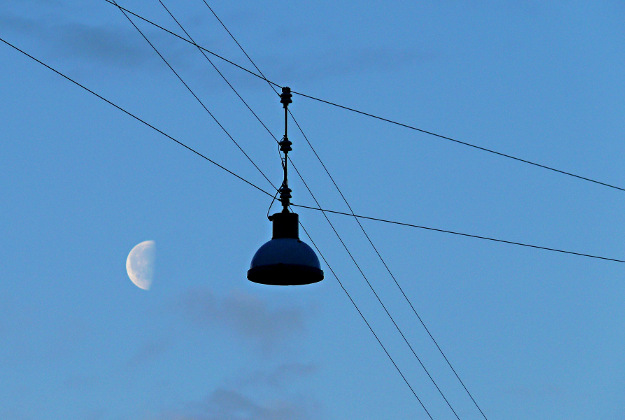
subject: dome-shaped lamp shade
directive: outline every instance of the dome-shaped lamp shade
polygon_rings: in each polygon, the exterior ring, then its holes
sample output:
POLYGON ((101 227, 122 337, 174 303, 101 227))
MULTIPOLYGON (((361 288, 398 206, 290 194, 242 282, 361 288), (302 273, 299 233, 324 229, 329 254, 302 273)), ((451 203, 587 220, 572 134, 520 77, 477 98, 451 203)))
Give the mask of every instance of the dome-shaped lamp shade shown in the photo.
POLYGON ((252 259, 251 266, 246 276, 249 280, 257 283, 269 285, 301 285, 315 283, 325 278, 318 259, 312 248, 298 239, 298 215, 294 213, 276 213, 271 218, 273 225, 273 238, 259 248, 252 259))

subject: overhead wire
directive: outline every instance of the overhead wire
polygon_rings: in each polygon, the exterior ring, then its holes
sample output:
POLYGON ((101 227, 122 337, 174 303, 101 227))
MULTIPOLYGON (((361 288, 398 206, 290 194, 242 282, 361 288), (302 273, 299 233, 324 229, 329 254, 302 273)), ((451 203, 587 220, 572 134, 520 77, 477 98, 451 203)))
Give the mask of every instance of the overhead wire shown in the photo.
MULTIPOLYGON (((247 58, 254 67, 263 80, 265 80, 276 94, 279 96, 279 94, 275 87, 282 87, 277 84, 270 81, 264 74, 254 61, 245 50, 236 38, 230 31, 224 23, 219 17, 206 0, 202 0, 207 7, 216 19, 247 58)), ((289 110, 289 113, 292 117, 292 114, 289 110)))
MULTIPOLYGON (((205 155, 170 135, 138 116, 111 101, 44 62, 35 57, 6 40, 0 37, 0 41, 34 61, 50 70, 101 100, 107 103, 160 134, 198 156, 261 192, 269 197, 273 198, 275 194, 272 194, 205 155)), ((622 263, 625 263, 625 260, 581 253, 516 242, 476 235, 435 228, 403 222, 361 215, 353 215, 349 213, 328 209, 323 209, 323 211, 330 213, 348 216, 380 222, 451 234, 498 242, 505 243, 533 248, 591 258, 622 263)), ((321 208, 292 203, 291 206, 314 210, 321 211, 321 208)))
MULTIPOLYGON (((382 218, 348 213, 335 210, 292 203, 291 206, 312 210, 348 216, 368 220, 426 230, 490 241, 561 253, 565 254, 621 263, 625 263, 625 260, 602 256, 554 248, 478 235, 425 226, 382 218)), ((50 70, 101 100, 121 111, 139 122, 155 131, 205 160, 235 177, 271 198, 275 196, 252 182, 246 179, 186 144, 161 130, 145 120, 111 101, 82 84, 23 50, 6 40, 0 37, 0 41, 34 61, 50 70)))
MULTIPOLYGON (((117 3, 113 1, 126 18, 150 46, 157 54, 204 109, 235 144, 246 157, 271 185, 274 186, 264 173, 249 156, 210 111, 197 95, 193 91, 156 47, 132 20, 125 11, 121 9, 117 3)), ((369 286, 376 296, 386 312, 408 346, 417 359, 424 370, 456 417, 459 419, 457 414, 416 353, 393 318, 390 314, 369 282, 365 277, 369 286)), ((213 65, 214 68, 254 115, 261 124, 269 131, 265 125, 233 87, 221 72, 213 65)), ((161 0, 158 1, 192 41, 192 39, 188 33, 161 0)), ((364 277, 364 274, 358 265, 342 240, 339 235, 339 239, 364 277)), ((203 54, 207 59, 207 55, 203 54)))
POLYGON ((57 74, 70 82, 117 109, 172 141, 205 160, 247 184, 257 190, 270 197, 274 196, 273 195, 255 184, 239 175, 205 155, 170 135, 143 119, 99 94, 37 58, 30 54, 4 39, 0 36, 0 41, 29 58, 57 74))
MULTIPOLYGON (((623 187, 572 173, 526 159, 521 158, 485 147, 477 145, 455 138, 436 133, 432 131, 419 128, 410 124, 404 123, 344 105, 301 92, 292 89, 292 93, 299 95, 303 97, 365 116, 395 125, 462 145, 505 158, 547 170, 577 179, 625 192, 625 187, 623 187)), ((194 45, 209 54, 253 76, 263 80, 274 87, 282 87, 281 85, 272 81, 261 74, 253 72, 245 67, 185 38, 178 34, 122 6, 116 6, 121 8, 128 13, 161 30, 187 43, 194 45)), ((112 0, 103 0, 113 5, 116 5, 112 0)))
POLYGON ((455 235, 513 245, 548 251, 601 260, 621 263, 625 263, 625 260, 614 258, 584 253, 543 246, 507 240, 484 236, 437 228, 380 218, 355 214, 333 210, 320 208, 292 203, 291 206, 341 215, 354 217, 359 219, 368 220, 385 223, 426 230, 455 235))
POLYGON ((162 26, 130 10, 118 4, 112 0, 103 0, 106 2, 114 6, 119 8, 133 16, 181 40, 197 47, 209 54, 247 73, 277 86, 279 85, 266 79, 262 76, 257 74, 250 70, 216 53, 201 46, 162 26))
MULTIPOLYGON (((459 375, 425 323, 422 318, 390 269, 390 268, 375 245, 349 203, 347 199, 332 176, 299 124, 293 116, 294 121, 308 144, 315 155, 338 192, 350 211, 350 214, 346 213, 344 214, 353 216, 359 227, 392 279, 394 283, 410 307, 424 329, 461 385, 483 417, 487 420, 487 417, 464 382, 459 375)), ((447 404, 458 418, 456 413, 449 403, 447 404)))
MULTIPOLYGON (((331 213, 352 216, 357 219, 364 219, 445 233, 508 244, 567 254, 616 262, 625 263, 625 260, 606 257, 536 245, 459 232, 379 218, 354 214, 353 210, 326 167, 300 126, 291 113, 295 123, 333 183, 352 213, 348 213, 326 209, 322 210, 331 213)), ((110 0, 124 15, 142 36, 206 111, 252 164, 271 185, 275 188, 273 184, 263 172, 211 112, 201 100, 175 70, 130 18, 127 14, 127 11, 113 0, 110 0)), ((277 141, 277 139, 262 120, 258 116, 206 54, 203 48, 196 44, 190 35, 161 0, 159 2, 202 54, 269 134, 277 141)), ((263 73, 206 1, 202 0, 260 74, 262 79, 267 80, 263 73)), ((303 205, 293 204, 293 206, 314 210, 321 210, 323 209, 303 205)), ((309 95, 297 93, 304 97, 309 95)), ((371 244, 377 253, 375 245, 371 244)), ((369 236, 364 232, 370 242, 369 236)), ((273 87, 273 83, 268 84, 273 87)))
MULTIPOLYGON (((337 107, 397 125, 463 145, 545 169, 576 178, 619 190, 625 191, 623 188, 541 164, 449 137, 365 112, 295 91, 293 93, 337 107)), ((486 419, 485 414, 443 351, 393 274, 357 217, 349 203, 325 165, 317 153, 291 111, 288 111, 302 134, 349 209, 364 234, 414 313, 454 374, 482 416, 486 419)), ((498 242, 544 250, 586 257, 618 262, 623 262, 622 260, 540 246, 486 237, 478 235, 473 235, 433 228, 429 228, 430 230, 498 242)), ((277 94, 274 84, 268 80, 262 71, 211 7, 206 0, 202 0, 221 25, 226 31, 262 77, 277 94)), ((414 227, 427 228, 425 227, 408 224, 396 223, 414 227)), ((391 221, 374 218, 367 218, 373 220, 390 222, 391 221)), ((341 214, 349 215, 349 214, 341 212, 341 214)))
MULTIPOLYGON (((485 237, 477 235, 473 235, 421 226, 411 224, 364 216, 351 214, 329 210, 325 210, 331 213, 342 214, 359 218, 372 220, 431 230, 465 236, 499 242, 523 246, 570 254, 587 257, 619 262, 625 262, 621 260, 568 251, 550 248, 485 237)), ((187 146, 181 143, 137 117, 123 109, 118 107, 118 108, 132 117, 152 128, 186 148, 237 177, 266 194, 272 195, 223 167, 210 159, 187 146)), ((400 123, 389 120, 336 104, 316 98, 294 91, 294 93, 313 99, 328 103, 335 106, 366 115, 409 128, 453 141, 457 140, 442 136, 400 123)), ((623 189, 614 186, 565 172, 552 168, 537 164, 510 156, 501 154, 503 156, 519 160, 523 162, 528 163, 568 175, 617 189, 623 189)), ((23 53, 83 88, 114 106, 117 106, 99 95, 53 69, 16 47, 2 39, 3 42, 23 53)), ((297 206, 317 210, 323 210, 320 208, 314 208, 306 206, 294 205, 297 206)), ((266 79, 263 74, 263 78, 271 85, 279 86, 266 79)), ((459 142, 469 146, 480 148, 481 147, 459 142)), ((500 153, 485 149, 484 150, 494 153, 499 154, 500 153)), ((202 52, 203 49, 192 41, 202 52)))
MULTIPOLYGON (((192 148, 127 110, 111 101, 44 62, 4 39, 0 36, 0 41, 22 54, 67 80, 77 86, 110 105, 181 146, 214 165, 270 197, 273 195, 261 188, 201 153, 192 148)), ((300 222, 300 225, 315 248, 335 277, 366 324, 400 375, 430 419, 434 419, 433 418, 404 375, 399 368, 397 364, 370 325, 338 277, 305 228, 300 222)))
POLYGON ((197 101, 227 136, 232 141, 248 160, 274 189, 276 188, 271 181, 239 144, 228 131, 195 93, 187 83, 183 79, 156 47, 147 37, 143 32, 133 21, 125 11, 117 4, 115 0, 111 0, 117 6, 120 11, 162 60, 197 101))
MULTIPOLYGON (((365 276, 365 279, 376 296, 393 323, 414 355, 417 359, 422 367, 441 395, 456 417, 459 418, 457 414, 425 366, 417 355, 415 351, 399 327, 382 302, 370 283, 365 276)), ((214 64, 211 61, 211 63, 221 76, 228 84, 237 95, 246 105, 256 118, 272 136, 276 142, 278 141, 270 130, 268 130, 266 126, 247 104, 244 100, 236 91, 214 64)), ((173 15, 169 9, 165 6, 161 0, 158 0, 161 4, 182 30, 193 43, 195 42, 188 32, 184 28, 181 24, 173 15)), ((354 262, 364 277, 364 274, 358 265, 344 242, 328 218, 328 221, 339 239, 354 262)), ((319 204, 315 196, 310 189, 297 168, 293 165, 296 172, 304 184, 315 201, 319 204)), ((206 2, 204 2, 211 11, 228 32, 233 39, 234 39, 233 35, 229 32, 223 23, 206 2)), ((258 72, 262 75, 262 71, 252 61, 258 72)), ((242 46, 235 40, 242 50, 242 46)), ((251 60, 251 57, 245 53, 247 57, 251 60)), ((351 296, 348 295, 349 299, 352 300, 351 296)), ((283 165, 287 164, 283 161, 283 165)), ((204 53, 203 55, 208 58, 204 53)), ((274 88, 274 92, 277 93, 274 88)), ((272 88, 274 87, 270 84, 272 88)))
POLYGON ((409 388, 424 410, 430 419, 434 419, 407 379, 382 342, 358 306, 345 287, 336 273, 310 235, 302 223, 300 221, 300 225, 303 229, 306 235, 333 275, 342 289, 345 293, 354 307, 373 335, 403 380, 409 388))
POLYGON ((277 140, 271 131, 267 126, 234 87, 230 82, 213 62, 208 56, 204 49, 200 47, 189 33, 179 21, 172 13, 168 7, 164 4, 162 0, 159 0, 159 2, 166 11, 188 38, 192 42, 213 68, 227 84, 230 88, 235 94, 243 103, 246 107, 253 115, 256 119, 269 134, 277 141, 277 140))
MULTIPOLYGON (((77 86, 141 123, 205 160, 268 196, 272 197, 273 195, 265 190, 194 149, 161 130, 148 122, 106 98, 30 54, 4 39, 0 37, 0 41, 22 54, 77 86)), ((425 229, 473 237, 480 239, 492 240, 543 249, 551 250, 553 249, 539 247, 526 244, 521 244, 473 235, 465 234, 406 223, 359 215, 355 215, 359 218, 425 229)), ((559 250, 554 251, 618 262, 625 262, 621 260, 559 250)), ((348 216, 355 216, 348 213, 325 209, 328 213, 342 214, 348 216)), ((293 204, 293 206, 316 210, 322 209, 303 205, 293 204)), ((353 304, 355 304, 349 295, 345 290, 353 304)), ((327 265, 330 267, 325 258, 323 258, 327 265)), ((397 364, 390 358, 394 365, 397 364)), ((388 351, 384 349, 389 357, 388 351)), ((318 252, 321 253, 317 247, 318 252)))
MULTIPOLYGON (((419 357, 414 349, 398 325, 377 293, 334 226, 325 213, 324 216, 346 251, 378 301, 393 324, 435 387, 455 416, 459 419, 458 415, 449 401, 419 357)), ((351 210, 351 207, 340 189, 306 135, 290 109, 286 109, 311 149, 319 161, 330 178, 343 199, 351 210)), ((261 76, 267 80, 264 74, 254 61, 226 26, 216 13, 210 6, 206 0, 203 0, 204 3, 244 54, 261 76)), ((358 219, 355 219, 371 244, 379 257, 399 287, 387 264, 379 253, 358 219)), ((311 195, 318 206, 319 203, 297 168, 295 168, 296 172, 311 195)), ((269 83, 270 88, 279 96, 279 95, 272 83, 269 83)), ((409 301, 410 305, 414 309, 408 298, 404 292, 404 297, 409 301)), ((466 391, 469 392, 464 383, 460 380, 466 391)), ((471 394, 469 393, 472 400, 477 405, 471 394)), ((482 409, 478 408, 483 415, 482 409)), ((441 352, 440 348, 437 343, 437 346, 441 352)), ((455 374, 456 372, 452 367, 455 374)))
MULTIPOLYGON (((202 48, 198 45, 190 34, 173 14, 169 8, 164 4, 162 0, 158 1, 164 9, 188 38, 197 48, 212 67, 219 75, 239 99, 252 114, 255 118, 276 142, 279 143, 276 137, 258 115, 219 69, 202 48)), ((279 192, 279 190, 271 183, 272 187, 276 190, 266 215, 269 216, 269 212, 279 192)), ((248 159, 250 158, 245 154, 248 159)))
POLYGON ((454 138, 423 129, 387 118, 376 115, 330 101, 322 99, 300 92, 292 91, 294 94, 352 112, 412 130, 472 148, 506 158, 558 173, 568 176, 621 191, 625 191, 625 188, 579 175, 525 159, 491 149, 454 138))
MULTIPOLYGON (((253 164, 270 183, 269 179, 264 174, 247 154, 229 134, 225 129, 216 119, 213 115, 203 103, 191 89, 184 81, 181 77, 173 68, 164 57, 153 44, 149 40, 146 36, 134 23, 126 13, 125 11, 120 8, 120 10, 129 21, 158 55, 172 71, 176 76, 183 84, 192 94, 195 98, 202 106, 211 116, 226 133, 231 139, 239 148, 243 153, 253 164)), ((405 337, 397 325, 388 311, 384 306, 380 299, 380 302, 396 327, 408 345, 415 356, 446 402, 458 420, 459 418, 457 414, 430 374, 425 367, 410 344, 405 337)), ((243 102, 256 118, 263 126, 272 136, 277 141, 271 132, 262 121, 258 116, 251 108, 244 99, 240 96, 236 90, 227 79, 212 62, 200 48, 200 51, 213 67, 239 98, 243 102)), ((171 12, 161 0, 159 2, 167 12, 178 25, 185 34, 191 41, 195 43, 193 39, 171 12)), ((353 257, 342 240, 339 235, 339 238, 352 258, 353 260, 353 257)), ((427 410, 420 400, 419 401, 427 414, 427 410)), ((418 398, 411 386, 410 388, 414 395, 418 398)), ((391 360, 396 367, 398 367, 392 359, 391 360)), ((353 303, 353 299, 348 295, 348 296, 353 303)), ((400 372, 405 381, 405 376, 400 372)), ((313 197, 312 191, 309 191, 313 197)), ((359 270, 361 268, 356 264, 359 270)), ((372 287, 368 281, 367 279, 367 283, 372 287)), ((287 164, 283 161, 283 165, 287 164)), ((115 4, 119 7, 115 1, 115 4)), ((338 237, 338 232, 334 231, 336 232, 338 237)), ((376 293, 376 297, 379 299, 376 293)), ((204 3, 208 6, 206 2, 204 3)), ((385 351, 387 350, 383 347, 385 351)), ((296 172, 299 174, 299 171, 296 172)), ((304 181, 302 177, 302 181, 304 181)))

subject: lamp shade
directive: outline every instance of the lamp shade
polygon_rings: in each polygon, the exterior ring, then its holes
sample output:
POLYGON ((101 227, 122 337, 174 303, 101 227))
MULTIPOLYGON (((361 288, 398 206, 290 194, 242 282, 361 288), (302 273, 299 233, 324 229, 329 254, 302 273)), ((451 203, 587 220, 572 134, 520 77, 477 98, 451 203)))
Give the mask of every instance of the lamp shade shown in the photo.
POLYGON ((248 280, 258 283, 269 285, 301 285, 315 283, 325 278, 318 259, 312 248, 298 239, 298 215, 294 213, 283 212, 275 214, 270 218, 273 224, 273 238, 261 246, 253 257, 247 275, 248 280))

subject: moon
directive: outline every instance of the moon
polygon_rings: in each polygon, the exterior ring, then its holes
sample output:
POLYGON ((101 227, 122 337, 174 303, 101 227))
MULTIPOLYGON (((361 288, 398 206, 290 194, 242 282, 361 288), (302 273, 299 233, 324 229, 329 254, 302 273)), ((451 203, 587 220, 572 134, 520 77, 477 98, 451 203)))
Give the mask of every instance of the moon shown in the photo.
POLYGON ((149 240, 140 243, 134 246, 127 257, 126 266, 127 273, 131 281, 138 287, 144 290, 149 290, 153 280, 155 256, 156 252, 155 241, 149 240))

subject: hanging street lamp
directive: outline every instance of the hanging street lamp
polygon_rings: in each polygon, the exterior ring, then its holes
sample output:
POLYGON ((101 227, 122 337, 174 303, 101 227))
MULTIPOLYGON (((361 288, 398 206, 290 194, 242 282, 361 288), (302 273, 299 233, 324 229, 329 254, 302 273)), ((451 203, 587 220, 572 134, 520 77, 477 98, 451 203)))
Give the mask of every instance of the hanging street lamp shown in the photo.
POLYGON ((288 106, 292 101, 292 95, 289 87, 283 87, 280 97, 285 113, 285 133, 283 139, 279 142, 280 150, 284 155, 282 163, 284 176, 282 184, 278 191, 283 208, 281 212, 273 214, 269 218, 273 225, 272 239, 260 247, 252 259, 250 268, 247 273, 247 278, 253 282, 268 285, 302 285, 320 282, 325 277, 318 259, 312 248, 299 239, 299 225, 298 214, 289 211, 291 190, 288 186, 288 152, 292 150, 290 142, 287 137, 288 119, 288 106))

